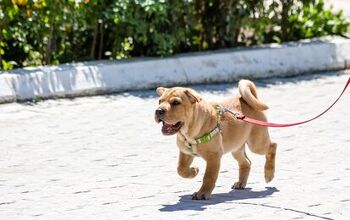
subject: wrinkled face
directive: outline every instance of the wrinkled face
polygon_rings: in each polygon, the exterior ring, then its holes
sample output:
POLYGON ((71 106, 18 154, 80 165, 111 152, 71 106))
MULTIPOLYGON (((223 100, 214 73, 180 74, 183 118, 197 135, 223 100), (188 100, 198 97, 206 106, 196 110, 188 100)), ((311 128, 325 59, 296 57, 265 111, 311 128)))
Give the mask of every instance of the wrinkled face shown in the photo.
POLYGON ((188 121, 192 114, 194 105, 202 99, 199 96, 194 90, 187 88, 176 87, 168 89, 166 88, 160 87, 156 89, 159 96, 159 105, 155 112, 155 119, 157 123, 162 122, 162 133, 165 135, 172 135, 177 133, 188 121))

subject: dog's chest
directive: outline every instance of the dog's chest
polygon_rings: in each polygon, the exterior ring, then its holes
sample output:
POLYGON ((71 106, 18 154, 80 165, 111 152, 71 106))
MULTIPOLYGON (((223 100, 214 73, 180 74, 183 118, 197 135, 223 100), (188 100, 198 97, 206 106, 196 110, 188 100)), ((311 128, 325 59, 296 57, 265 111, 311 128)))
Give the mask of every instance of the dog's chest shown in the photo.
POLYGON ((183 153, 194 156, 199 156, 198 153, 197 148, 198 146, 195 140, 191 140, 190 138, 186 138, 186 136, 182 134, 179 133, 178 136, 178 147, 182 153, 183 153))

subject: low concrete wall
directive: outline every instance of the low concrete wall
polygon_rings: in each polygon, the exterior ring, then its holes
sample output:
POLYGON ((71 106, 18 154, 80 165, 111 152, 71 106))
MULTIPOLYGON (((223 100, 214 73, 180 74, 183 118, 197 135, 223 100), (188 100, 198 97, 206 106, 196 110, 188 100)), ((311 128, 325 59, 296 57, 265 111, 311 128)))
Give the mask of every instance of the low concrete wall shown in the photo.
POLYGON ((111 61, 91 62, 45 67, 17 69, 13 71, 0 74, 0 103, 38 99, 44 99, 58 97, 70 97, 100 94, 130 90, 149 89, 159 86, 170 86, 212 82, 225 82, 237 80, 241 78, 264 78, 278 76, 287 76, 316 71, 340 70, 350 67, 350 40, 339 38, 324 38, 316 40, 295 42, 279 45, 272 44, 259 47, 190 54, 161 59, 136 60, 126 61, 111 61))

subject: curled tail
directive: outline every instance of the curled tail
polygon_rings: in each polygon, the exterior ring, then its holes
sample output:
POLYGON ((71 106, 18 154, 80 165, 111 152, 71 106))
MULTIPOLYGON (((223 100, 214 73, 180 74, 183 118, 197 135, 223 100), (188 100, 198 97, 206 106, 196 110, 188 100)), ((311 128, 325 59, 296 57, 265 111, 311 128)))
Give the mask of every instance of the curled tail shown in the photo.
POLYGON ((254 109, 257 110, 262 111, 268 109, 268 106, 258 99, 257 95, 257 91, 255 86, 254 83, 248 80, 244 80, 244 79, 239 81, 238 86, 239 92, 242 97, 248 104, 250 106, 254 109))

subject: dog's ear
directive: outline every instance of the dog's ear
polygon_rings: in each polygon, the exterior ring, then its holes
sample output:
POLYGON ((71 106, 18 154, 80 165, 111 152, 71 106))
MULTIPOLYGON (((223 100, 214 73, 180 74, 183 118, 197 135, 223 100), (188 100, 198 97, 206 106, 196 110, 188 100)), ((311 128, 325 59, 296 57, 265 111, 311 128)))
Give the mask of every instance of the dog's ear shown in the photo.
POLYGON ((156 89, 156 94, 157 92, 158 96, 162 96, 163 93, 167 90, 169 89, 163 87, 159 87, 156 89))
POLYGON ((203 99, 199 96, 199 94, 198 93, 191 89, 187 89, 186 88, 185 93, 188 97, 189 99, 192 103, 199 102, 203 99))

